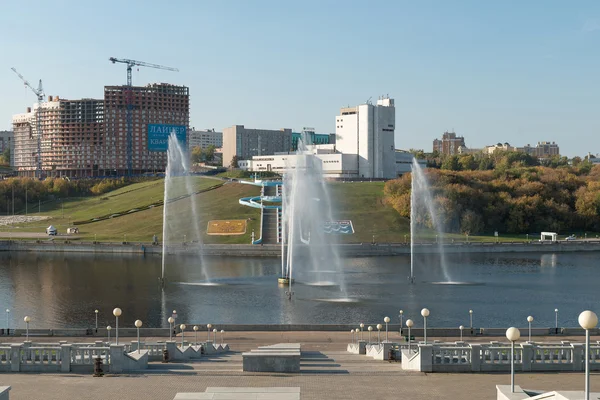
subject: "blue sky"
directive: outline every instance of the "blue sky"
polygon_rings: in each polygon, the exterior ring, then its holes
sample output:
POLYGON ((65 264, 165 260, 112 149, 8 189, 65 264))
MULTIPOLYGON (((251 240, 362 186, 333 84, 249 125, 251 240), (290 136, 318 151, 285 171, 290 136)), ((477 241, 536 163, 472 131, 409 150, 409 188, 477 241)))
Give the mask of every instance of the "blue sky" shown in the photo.
POLYGON ((545 140, 558 142, 562 153, 569 156, 600 152, 600 1, 424 1, 309 1, 256 0, 186 1, 29 1, 1 0, 0 11, 0 129, 10 128, 11 116, 35 102, 35 96, 28 92, 9 68, 14 67, 33 83, 42 77, 47 94, 68 98, 103 97, 103 85, 125 83, 125 66, 108 62, 109 56, 128 58, 180 68, 178 73, 142 68, 133 73, 134 84, 165 82, 190 86, 192 127, 221 129, 237 123, 256 128, 314 127, 320 132, 335 132, 334 120, 341 106, 355 105, 387 93, 396 100, 396 148, 431 148, 432 140, 448 129, 464 135, 469 148, 507 141, 516 146, 545 140))

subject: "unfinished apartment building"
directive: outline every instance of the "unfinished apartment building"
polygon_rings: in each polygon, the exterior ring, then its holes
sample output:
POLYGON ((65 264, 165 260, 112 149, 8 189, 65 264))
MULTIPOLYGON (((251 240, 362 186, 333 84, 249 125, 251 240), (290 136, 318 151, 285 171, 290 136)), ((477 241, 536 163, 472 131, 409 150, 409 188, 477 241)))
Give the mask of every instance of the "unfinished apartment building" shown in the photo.
MULTIPOLYGON (((127 95, 131 92, 133 132, 132 157, 134 174, 164 171, 166 164, 166 152, 148 151, 147 140, 147 124, 167 124, 189 126, 189 91, 187 87, 164 84, 153 84, 143 87, 132 87, 130 92, 128 86, 105 86, 105 100, 92 99, 68 100, 50 96, 41 106, 41 124, 42 130, 41 153, 43 176, 91 177, 123 175, 127 174, 127 95)), ((18 175, 35 177, 37 162, 37 104, 33 110, 28 108, 27 113, 13 115, 14 147, 13 165, 18 175)))
MULTIPOLYGON (((58 97, 48 96, 48 101, 41 104, 40 118, 42 131, 41 144, 42 176, 66 176, 71 177, 98 176, 102 162, 103 144, 103 101, 94 99, 70 100, 62 99, 58 97)), ((14 144, 14 151, 13 164, 19 175, 24 176, 35 176, 38 155, 37 112, 37 103, 32 111, 29 107, 26 113, 13 116, 14 144)))
MULTIPOLYGON (((132 174, 137 174, 149 172, 161 172, 165 170, 167 159, 166 152, 152 151, 148 150, 148 124, 182 125, 189 129, 189 87, 161 83, 159 84, 152 84, 142 87, 131 87, 132 121, 132 174)), ((105 130, 107 143, 109 162, 113 169, 115 174, 122 175, 127 173, 127 98, 129 90, 128 86, 105 86, 105 130)))

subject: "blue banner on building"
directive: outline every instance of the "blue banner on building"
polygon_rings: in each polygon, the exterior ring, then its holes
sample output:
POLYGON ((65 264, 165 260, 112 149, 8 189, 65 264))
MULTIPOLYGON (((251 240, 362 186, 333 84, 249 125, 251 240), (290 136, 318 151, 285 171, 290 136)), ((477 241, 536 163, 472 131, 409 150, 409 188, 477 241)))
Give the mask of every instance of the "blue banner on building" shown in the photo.
POLYGON ((166 152, 168 148, 168 138, 174 131, 178 140, 185 148, 186 144, 186 126, 162 124, 148 124, 148 151, 166 152))

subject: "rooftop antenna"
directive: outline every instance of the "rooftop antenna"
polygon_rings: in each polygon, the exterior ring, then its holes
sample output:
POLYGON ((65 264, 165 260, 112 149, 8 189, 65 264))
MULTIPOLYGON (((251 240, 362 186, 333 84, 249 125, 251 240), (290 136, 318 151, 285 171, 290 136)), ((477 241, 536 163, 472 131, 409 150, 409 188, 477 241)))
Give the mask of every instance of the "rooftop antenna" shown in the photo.
POLYGON ((370 99, 371 101, 372 96, 370 97, 369 98, 366 102, 366 104, 371 104, 370 99))

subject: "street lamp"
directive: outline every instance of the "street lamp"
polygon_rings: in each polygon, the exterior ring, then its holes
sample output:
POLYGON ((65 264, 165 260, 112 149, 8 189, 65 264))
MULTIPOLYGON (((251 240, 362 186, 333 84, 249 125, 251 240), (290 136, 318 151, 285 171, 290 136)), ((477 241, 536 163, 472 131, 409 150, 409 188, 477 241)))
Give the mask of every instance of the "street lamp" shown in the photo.
POLYGON ((473 310, 470 309, 469 311, 470 319, 470 329, 473 329, 473 310))
POLYGON ((360 323, 360 339, 362 342, 363 338, 363 333, 364 323, 360 323))
POLYGON ((414 324, 412 320, 407 318, 406 325, 408 328, 408 344, 409 352, 411 349, 411 328, 413 325, 414 324))
POLYGON ((221 330, 221 344, 223 344, 225 331, 223 330, 221 330))
POLYGON ((421 315, 423 316, 424 322, 424 344, 427 344, 427 325, 426 320, 427 322, 427 317, 429 316, 430 312, 427 308, 423 308, 421 311, 421 315))
POLYGON ((585 395, 584 399, 589 400, 589 359, 590 335, 589 330, 596 327, 598 321, 598 317, 594 312, 590 311, 584 311, 578 316, 578 321, 581 327, 586 330, 585 355, 585 395))
POLYGON ((137 329, 137 345, 138 353, 140 353, 140 328, 142 325, 142 321, 138 319, 139 320, 136 320, 134 324, 137 329))
POLYGON ((506 336, 509 341, 511 341, 511 353, 510 357, 511 369, 511 393, 514 393, 514 342, 520 338, 520 332, 517 328, 513 327, 509 327, 506 332, 506 336))
POLYGON ((390 318, 386 316, 385 318, 384 316, 384 320, 386 327, 386 344, 389 340, 388 339, 388 323, 390 322, 390 318))
POLYGON ((193 328, 195 335, 195 346, 197 346, 197 332, 199 328, 197 325, 194 325, 193 328))
POLYGON ((368 338, 368 342, 370 345, 371 341, 371 331, 373 330, 372 326, 369 326, 368 329, 369 334, 368 338))
POLYGON ((354 344, 354 329, 351 329, 351 343, 354 344))
POLYGON ((382 343, 381 342, 380 339, 380 331, 382 327, 382 325, 381 324, 377 324, 376 329, 377 327, 378 333, 378 344, 382 343))
POLYGON ((95 311, 95 328, 97 332, 98 329, 98 315, 99 311, 97 308, 95 311))
POLYGON ((7 333, 9 330, 9 318, 10 310, 8 309, 6 309, 6 317, 7 333))
POLYGON ((173 317, 169 317, 168 319, 169 327, 169 341, 172 341, 172 338, 173 324, 175 321, 173 317))
POLYGON ((181 323, 180 328, 182 334, 181 343, 182 348, 183 350, 184 342, 184 330, 186 329, 186 325, 181 323))
POLYGON ((558 310, 557 308, 553 311, 555 311, 555 325, 556 333, 558 333, 558 310))
POLYGON ((108 343, 110 347, 110 332, 112 328, 110 325, 106 327, 108 336, 108 343))
POLYGON ((528 342, 531 342, 531 325, 534 319, 532 316, 528 316, 527 319, 529 327, 528 328, 529 338, 528 342))
POLYGON ((121 316, 122 312, 123 311, 119 308, 115 308, 113 311, 113 315, 115 316, 116 320, 116 331, 115 335, 116 341, 116 345, 118 345, 118 324, 119 316, 121 316))
POLYGON ((215 327, 213 330, 213 343, 217 344, 215 343, 217 342, 216 339, 217 330, 215 327))
POLYGON ((400 326, 400 335, 402 335, 403 319, 403 310, 399 310, 400 326))
POLYGON ((207 341, 210 341, 210 333, 212 326, 213 325, 209 323, 208 325, 207 323, 207 328, 208 332, 207 341))
POLYGON ((462 343, 463 339, 463 332, 464 326, 462 325, 459 326, 460 332, 460 340, 462 343))
POLYGON ((28 316, 26 316, 24 317, 24 321, 26 324, 26 341, 28 341, 28 337, 29 323, 31 320, 32 319, 28 316))

